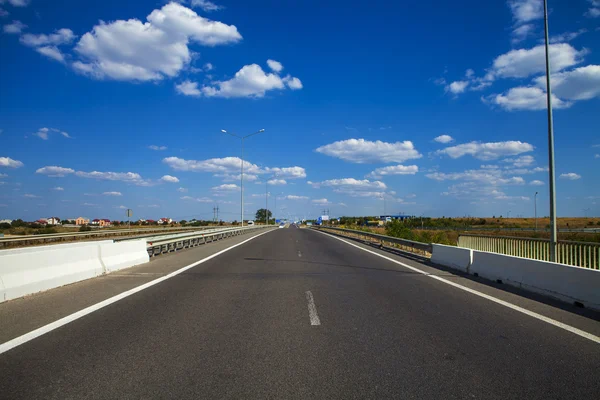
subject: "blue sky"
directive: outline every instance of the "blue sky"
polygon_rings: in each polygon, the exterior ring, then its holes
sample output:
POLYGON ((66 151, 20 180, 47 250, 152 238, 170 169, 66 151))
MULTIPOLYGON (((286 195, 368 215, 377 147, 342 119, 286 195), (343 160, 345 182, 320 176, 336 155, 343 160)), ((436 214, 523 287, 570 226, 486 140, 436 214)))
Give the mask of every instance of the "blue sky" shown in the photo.
MULTIPOLYGON (((326 208, 334 215, 374 215, 386 212, 436 216, 532 216, 536 190, 539 215, 548 215, 548 187, 542 8, 540 0, 436 2, 258 1, 82 1, 0 0, 0 218, 34 219, 51 216, 125 219, 125 208, 134 209, 134 218, 213 218, 212 207, 219 205, 223 220, 240 219, 240 141, 221 132, 222 128, 243 136, 265 128, 265 132, 246 140, 246 216, 265 204, 265 182, 269 181, 271 207, 277 195, 277 215, 315 218, 326 208)), ((552 0, 549 4, 555 121, 558 215, 563 216, 600 215, 600 0, 552 0)))

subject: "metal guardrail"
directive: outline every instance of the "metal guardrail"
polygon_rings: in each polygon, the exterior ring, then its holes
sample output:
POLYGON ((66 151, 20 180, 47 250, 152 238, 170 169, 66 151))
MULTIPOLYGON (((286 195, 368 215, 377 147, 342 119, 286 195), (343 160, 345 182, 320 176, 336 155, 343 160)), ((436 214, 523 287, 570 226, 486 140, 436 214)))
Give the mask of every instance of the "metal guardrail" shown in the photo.
MULTIPOLYGON (((546 239, 524 238, 520 237, 498 236, 470 235, 459 235, 458 242, 458 246, 475 250, 491 252, 546 261, 550 261, 550 240, 546 239)), ((600 268, 600 243, 579 242, 571 241, 563 241, 559 240, 557 245, 556 254, 558 263, 575 266, 599 270, 600 268)))
POLYGON ((387 243, 392 244, 395 248, 417 254, 428 256, 432 253, 432 244, 423 243, 384 235, 361 231, 348 229, 329 227, 312 227, 317 229, 326 231, 329 230, 350 235, 355 235, 355 236, 368 238, 380 242, 381 246, 387 243))
MULTIPOLYGON (((155 236, 156 232, 177 231, 187 231, 199 228, 197 227, 167 227, 163 228, 128 229, 92 231, 84 232, 76 232, 49 234, 32 235, 15 237, 8 237, 0 238, 0 249, 18 246, 39 244, 57 242, 61 242, 78 238, 86 238, 91 237, 95 238, 113 236, 121 236, 135 234, 155 233, 154 235, 144 235, 147 236, 155 236)), ((218 229, 221 227, 216 227, 208 229, 218 229)), ((141 238, 145 236, 137 236, 134 238, 141 238)))
POLYGON ((150 257, 162 254, 173 252, 187 248, 193 247, 227 238, 244 234, 260 229, 273 228, 278 226, 254 226, 248 227, 226 228, 218 230, 203 231, 190 233, 186 233, 179 235, 174 235, 171 237, 158 237, 154 239, 151 238, 147 240, 147 249, 150 257))

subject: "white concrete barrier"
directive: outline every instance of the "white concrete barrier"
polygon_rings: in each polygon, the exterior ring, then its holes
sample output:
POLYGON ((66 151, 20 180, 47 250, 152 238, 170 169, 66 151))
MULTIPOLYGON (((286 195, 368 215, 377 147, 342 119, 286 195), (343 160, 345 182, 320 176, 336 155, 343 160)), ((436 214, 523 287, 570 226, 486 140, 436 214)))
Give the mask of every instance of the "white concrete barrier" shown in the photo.
POLYGON ((470 272, 490 280, 499 280, 507 284, 560 299, 572 303, 577 301, 591 308, 600 309, 600 271, 586 268, 576 267, 555 263, 493 253, 473 250, 473 261, 470 268, 470 272))
POLYGON ((108 240, 44 246, 15 249, 0 250, 0 302, 12 299, 91 278, 107 273, 147 262, 149 258, 146 248, 146 241, 142 240, 115 242, 108 240))
POLYGON ((141 240, 136 240, 104 244, 100 244, 100 259, 104 267, 104 272, 109 273, 118 270, 149 262, 149 256, 147 249, 146 240, 140 239, 141 240))
POLYGON ((470 249, 438 244, 432 244, 432 251, 431 262, 468 273, 473 257, 473 251, 470 249))
POLYGON ((35 248, 30 252, 24 252, 4 254, 0 250, 0 279, 3 283, 4 288, 0 300, 4 301, 71 283, 91 278, 100 275, 103 271, 99 256, 99 246, 95 245, 66 248, 52 249, 47 248, 42 250, 35 248))

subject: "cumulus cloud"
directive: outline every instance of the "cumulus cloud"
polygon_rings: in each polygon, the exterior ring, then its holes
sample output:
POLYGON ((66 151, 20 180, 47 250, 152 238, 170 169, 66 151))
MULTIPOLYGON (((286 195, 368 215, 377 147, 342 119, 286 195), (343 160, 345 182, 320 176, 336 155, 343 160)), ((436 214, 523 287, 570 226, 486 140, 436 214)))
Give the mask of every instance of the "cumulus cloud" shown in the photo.
POLYGON ((77 71, 95 78, 134 81, 154 81, 176 76, 191 62, 191 52, 188 46, 192 43, 208 46, 224 45, 239 42, 242 38, 236 27, 202 17, 192 10, 172 1, 159 9, 155 9, 147 17, 146 23, 136 19, 120 20, 108 23, 102 22, 94 27, 92 31, 84 34, 76 45, 75 50, 84 60, 75 62, 73 66, 77 71))
POLYGON ((165 175, 159 179, 163 182, 172 183, 178 183, 179 181, 179 179, 177 177, 168 175, 165 175))
POLYGON ((533 186, 541 186, 545 184, 543 181, 539 180, 534 180, 529 183, 529 184, 533 186))
POLYGON ((320 206, 325 205, 329 205, 334 204, 328 200, 329 199, 323 198, 321 199, 316 199, 312 200, 312 202, 314 205, 318 205, 320 206))
POLYGON ((183 193, 187 193, 188 191, 188 189, 186 188, 180 187, 176 190, 179 192, 183 193))
POLYGON ((271 168, 268 167, 264 169, 264 172, 268 174, 273 174, 279 178, 286 179, 295 179, 306 178, 307 174, 304 168, 296 166, 292 167, 285 167, 281 168, 277 167, 271 168))
POLYGON ((344 178, 340 179, 333 179, 320 182, 309 182, 314 188, 327 187, 332 188, 334 192, 349 195, 352 197, 374 197, 381 196, 387 188, 386 184, 380 181, 360 180, 353 178, 344 178))
POLYGON ((57 133, 66 138, 71 138, 71 137, 68 133, 56 128, 50 128, 42 127, 44 128, 40 128, 37 132, 33 133, 33 136, 36 136, 44 140, 48 140, 49 138, 50 133, 57 133))
POLYGON ((20 161, 7 157, 0 157, 0 167, 18 168, 23 167, 24 164, 20 161))
POLYGON ((591 4, 585 15, 586 16, 590 18, 596 18, 600 17, 600 0, 589 0, 587 1, 591 4))
POLYGON ((43 34, 35 34, 27 33, 21 36, 20 42, 26 45, 31 47, 50 46, 57 46, 71 43, 78 37, 69 29, 64 28, 58 30, 54 33, 49 35, 43 34))
MULTIPOLYGON (((551 74, 551 85, 553 94, 562 99, 575 101, 582 100, 588 100, 594 98, 600 97, 600 65, 588 65, 588 66, 577 68, 570 71, 551 74)), ((546 82, 545 77, 539 77, 535 79, 535 84, 546 92, 546 82)))
POLYGON ((213 82, 211 85, 205 86, 201 89, 203 95, 209 97, 222 97, 226 98, 245 97, 263 98, 267 91, 278 90, 283 90, 287 87, 293 90, 302 89, 302 83, 298 78, 287 76, 282 78, 275 72, 271 73, 267 73, 257 64, 250 64, 242 67, 230 80, 213 82))
POLYGON ((468 81, 454 81, 445 87, 445 90, 453 94, 457 94, 464 93, 469 83, 468 81))
POLYGON ((67 174, 71 174, 75 173, 75 170, 58 166, 46 166, 36 170, 36 173, 49 176, 50 177, 63 177, 67 175, 67 174))
POLYGON ((216 4, 208 0, 191 0, 191 6, 195 8, 201 8, 203 11, 208 12, 217 11, 222 9, 225 7, 216 4))
POLYGON ((28 26, 17 20, 15 20, 10 24, 6 24, 3 28, 3 32, 9 34, 19 34, 28 26))
POLYGON ((450 135, 444 134, 432 139, 436 142, 446 144, 454 141, 454 137, 453 139, 450 135))
POLYGON ((109 192, 104 192, 103 195, 106 196, 113 196, 117 197, 118 196, 122 196, 122 193, 120 192, 115 191, 111 191, 109 192))
POLYGON ((572 40, 587 32, 587 29, 583 28, 582 28, 577 31, 571 32, 566 32, 552 36, 551 36, 549 40, 551 44, 567 42, 572 40))
POLYGON ((270 185, 286 185, 287 183, 287 181, 283 179, 272 179, 267 182, 270 185))
POLYGON ((165 146, 149 145, 148 148, 155 151, 163 151, 167 149, 167 147, 165 146))
POLYGON ((214 201, 213 199, 206 197, 195 198, 190 196, 184 196, 180 198, 180 199, 188 201, 194 201, 202 203, 213 203, 214 201))
POLYGON ((282 199, 291 200, 307 200, 310 198, 306 196, 292 195, 287 195, 282 198, 282 199))
POLYGON ((223 185, 216 186, 211 188, 211 190, 218 192, 238 191, 240 190, 240 187, 238 185, 234 184, 221 184, 223 185))
POLYGON ((470 155, 480 160, 493 160, 505 156, 517 155, 523 153, 533 151, 534 147, 528 143, 517 141, 507 141, 503 142, 488 142, 490 143, 472 142, 458 145, 439 150, 433 153, 439 155, 447 155, 454 159, 459 158, 466 155, 470 155))
MULTIPOLYGON (((512 50, 499 56, 494 60, 491 72, 492 75, 498 78, 524 78, 545 72, 545 49, 543 44, 529 49, 520 49, 512 50)), ((587 50, 578 51, 570 45, 566 43, 557 43, 549 46, 549 56, 551 60, 553 71, 558 72, 575 65, 583 61, 583 56, 587 54, 587 50)))
POLYGON ((378 168, 370 173, 365 177, 369 178, 380 179, 384 176, 397 175, 415 175, 419 170, 418 165, 411 165, 407 166, 401 165, 394 166, 390 166, 386 167, 378 168))
MULTIPOLYGON (((547 95, 545 91, 537 87, 516 87, 509 89, 506 93, 500 94, 494 94, 482 99, 486 103, 499 106, 508 111, 517 111, 524 110, 535 111, 547 109, 547 95)), ((554 109, 560 109, 569 108, 572 104, 572 102, 560 100, 553 92, 552 97, 552 105, 554 109)))
POLYGON ((577 180, 581 178, 581 175, 574 173, 570 172, 572 173, 564 173, 560 175, 561 180, 562 179, 573 180, 577 180))
POLYGON ((508 0, 508 5, 511 10, 513 16, 513 20, 517 23, 522 23, 529 22, 534 20, 543 18, 543 4, 542 0, 508 0))
POLYGON ((453 181, 457 180, 472 181, 476 181, 481 183, 495 186, 500 185, 521 185, 525 184, 525 180, 523 178, 514 176, 512 177, 504 177, 503 171, 496 169, 482 169, 478 170, 469 170, 457 173, 447 173, 435 172, 427 174, 426 177, 437 181, 446 181, 448 180, 453 181))
POLYGON ((198 83, 197 82, 193 82, 189 80, 187 80, 183 82, 175 85, 176 91, 178 93, 187 96, 201 96, 202 93, 198 87, 198 83))
POLYGON ((519 168, 529 166, 535 162, 535 160, 533 156, 529 155, 525 155, 517 158, 509 158, 502 160, 502 161, 506 163, 510 163, 515 167, 519 168))
POLYGON ((2 0, 1 2, 0 0, 0 4, 7 2, 13 6, 16 7, 26 7, 30 4, 31 0, 2 0))
POLYGON ((271 70, 277 73, 279 73, 283 70, 283 66, 280 62, 273 60, 270 59, 266 61, 268 65, 271 70))
POLYGON ((415 148, 411 141, 391 143, 379 141, 370 141, 363 139, 349 139, 347 140, 339 141, 317 148, 316 151, 320 153, 354 163, 378 163, 401 162, 408 160, 421 158, 422 156, 415 148))

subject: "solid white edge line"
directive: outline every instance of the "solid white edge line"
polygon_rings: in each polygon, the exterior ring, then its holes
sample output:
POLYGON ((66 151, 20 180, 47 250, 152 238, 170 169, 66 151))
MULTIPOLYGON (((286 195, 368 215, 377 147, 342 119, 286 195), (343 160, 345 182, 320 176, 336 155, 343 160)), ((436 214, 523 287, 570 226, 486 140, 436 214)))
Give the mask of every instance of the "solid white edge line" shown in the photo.
POLYGON ((373 251, 349 242, 341 238, 324 232, 315 231, 341 241, 349 245, 387 260, 426 276, 454 287, 478 296, 512 309, 565 330, 592 341, 600 344, 600 337, 571 326, 508 302, 467 287, 429 273, 373 251))
POLYGON ((320 325, 320 320, 316 309, 316 305, 315 305, 313 296, 311 291, 307 291, 306 293, 306 297, 308 302, 309 318, 310 318, 311 325, 315 326, 320 325))
POLYGON ((0 355, 12 349, 76 320, 118 301, 173 277, 222 254, 230 250, 246 243, 273 230, 269 230, 249 238, 239 243, 222 250, 205 258, 166 275, 121 293, 62 318, 25 334, 8 341, 0 345, 0 355))

